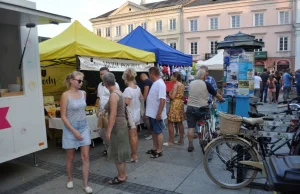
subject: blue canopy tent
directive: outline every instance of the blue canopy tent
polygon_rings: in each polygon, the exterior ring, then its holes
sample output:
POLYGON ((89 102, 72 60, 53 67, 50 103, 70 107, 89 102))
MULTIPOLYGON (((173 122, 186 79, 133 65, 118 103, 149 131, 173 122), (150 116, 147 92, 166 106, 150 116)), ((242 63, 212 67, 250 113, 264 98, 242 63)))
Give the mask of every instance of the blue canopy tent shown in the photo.
POLYGON ((133 31, 125 37, 118 42, 118 43, 135 48, 142 50, 151 52, 155 53, 156 57, 156 62, 161 65, 166 65, 187 66, 192 66, 192 56, 190 55, 185 54, 177 50, 172 48, 145 30, 140 26, 133 31))

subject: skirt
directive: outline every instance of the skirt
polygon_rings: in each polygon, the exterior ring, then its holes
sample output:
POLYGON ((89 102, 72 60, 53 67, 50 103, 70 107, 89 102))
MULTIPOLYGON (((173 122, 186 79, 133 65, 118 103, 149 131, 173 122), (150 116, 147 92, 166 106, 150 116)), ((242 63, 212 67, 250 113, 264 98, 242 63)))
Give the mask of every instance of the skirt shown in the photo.
POLYGON ((116 163, 120 163, 128 161, 130 161, 131 157, 130 145, 129 140, 129 134, 128 129, 125 118, 118 118, 117 116, 117 120, 116 123, 119 123, 118 120, 122 120, 122 125, 115 125, 113 129, 112 129, 108 150, 108 161, 110 161, 116 163))
POLYGON ((72 132, 64 125, 63 132, 62 145, 63 149, 78 149, 78 147, 81 147, 90 145, 91 143, 90 131, 87 120, 84 120, 80 121, 70 121, 70 123, 74 129, 76 129, 81 135, 83 139, 81 140, 76 139, 76 138, 72 132))

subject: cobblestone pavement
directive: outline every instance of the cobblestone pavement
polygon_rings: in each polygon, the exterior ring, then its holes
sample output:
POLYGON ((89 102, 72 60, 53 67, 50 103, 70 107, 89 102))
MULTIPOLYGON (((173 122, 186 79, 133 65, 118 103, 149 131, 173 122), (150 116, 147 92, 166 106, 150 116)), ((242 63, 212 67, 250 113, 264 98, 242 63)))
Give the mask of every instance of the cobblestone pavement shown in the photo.
MULTIPOLYGON (((187 152, 188 141, 185 137, 185 146, 180 146, 164 147, 164 155, 156 159, 151 159, 145 153, 151 146, 151 141, 143 140, 148 131, 139 132, 139 148, 138 153, 140 162, 127 164, 127 172, 129 176, 127 183, 116 185, 109 185, 107 182, 110 178, 115 176, 117 172, 113 164, 107 162, 106 157, 101 154, 104 148, 101 142, 97 140, 95 148, 91 148, 90 155, 90 170, 89 183, 95 193, 104 194, 129 194, 133 193, 142 194, 155 193, 159 194, 184 193, 188 194, 199 193, 229 194, 242 193, 252 194, 265 193, 271 193, 263 190, 247 188, 239 190, 228 190, 220 188, 211 181, 207 176, 204 170, 202 161, 203 157, 200 147, 195 139, 195 151, 191 153, 187 152)), ((37 152, 37 168, 34 164, 33 156, 29 155, 1 164, 0 165, 0 193, 7 194, 31 194, 44 193, 49 194, 72 193, 84 193, 82 186, 82 175, 81 168, 80 151, 76 151, 76 156, 74 164, 74 189, 70 190, 66 188, 67 175, 65 165, 65 152, 52 141, 48 141, 49 148, 43 151, 37 152)), ((272 105, 265 105, 262 110, 273 110, 272 105)), ((165 141, 167 141, 167 132, 165 129, 164 133, 165 141)))

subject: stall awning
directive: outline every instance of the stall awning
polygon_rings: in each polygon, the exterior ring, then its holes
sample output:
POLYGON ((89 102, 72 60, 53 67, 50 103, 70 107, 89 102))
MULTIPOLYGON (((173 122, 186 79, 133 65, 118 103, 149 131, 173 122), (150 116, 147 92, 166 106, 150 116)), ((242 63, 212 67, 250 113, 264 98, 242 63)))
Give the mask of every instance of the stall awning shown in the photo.
POLYGON ((37 25, 40 24, 50 24, 67 23, 71 22, 71 18, 42 11, 22 6, 0 1, 0 23, 8 24, 13 25, 24 26, 28 23, 33 23, 37 25))
POLYGON ((53 38, 40 43, 39 45, 41 65, 44 67, 58 65, 62 64, 67 65, 75 65, 75 56, 89 56, 103 58, 125 59, 146 62, 155 62, 155 54, 153 53, 140 50, 123 45, 117 43, 99 36, 90 31, 77 21, 76 21, 60 34, 53 38))

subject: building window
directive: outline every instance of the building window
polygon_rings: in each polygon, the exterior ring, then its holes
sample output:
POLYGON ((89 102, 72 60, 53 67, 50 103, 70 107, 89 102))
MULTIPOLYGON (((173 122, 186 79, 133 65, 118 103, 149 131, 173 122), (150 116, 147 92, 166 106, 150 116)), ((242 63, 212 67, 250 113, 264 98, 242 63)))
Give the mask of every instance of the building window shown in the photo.
MULTIPOLYGON (((262 48, 258 49, 254 49, 255 52, 259 52, 262 51, 262 48)), ((259 39, 254 39, 257 41, 263 42, 263 39, 261 38, 259 39)))
POLYGON ((191 42, 190 45, 190 53, 193 55, 197 55, 198 54, 198 50, 197 46, 198 48, 197 42, 191 42))
POLYGON ((213 54, 217 54, 217 41, 210 41, 210 53, 213 54))
POLYGON ((101 29, 97 29, 96 33, 97 33, 98 36, 101 36, 101 29))
POLYGON ((121 36, 121 26, 116 26, 116 36, 121 36))
POLYGON ((170 19, 169 22, 169 29, 172 30, 176 30, 176 19, 170 19))
POLYGON ((280 37, 279 40, 279 51, 288 51, 288 40, 289 38, 285 36, 286 37, 280 37))
POLYGON ((110 27, 106 28, 106 37, 110 37, 111 36, 110 32, 110 28, 108 28, 110 27))
POLYGON ((168 45, 171 45, 169 46, 175 49, 176 49, 176 42, 172 42, 168 45))
POLYGON ((133 24, 129 24, 128 27, 128 34, 132 32, 133 30, 133 24))
POLYGON ((264 14, 262 13, 257 13, 255 14, 254 15, 254 26, 263 26, 264 24, 264 14))
POLYGON ((190 31, 193 32, 197 31, 198 30, 197 25, 197 21, 195 18, 194 20, 190 20, 190 31))
POLYGON ((210 18, 210 30, 217 30, 218 28, 218 18, 216 17, 212 18, 210 18))
POLYGON ((240 28, 240 15, 234 15, 236 16, 231 16, 231 28, 240 28))
POLYGON ((141 27, 146 30, 147 28, 147 23, 145 22, 143 23, 141 23, 141 27))
POLYGON ((285 24, 289 24, 289 11, 280 11, 279 14, 279 24, 281 25, 285 24))
POLYGON ((156 20, 156 30, 157 32, 161 32, 162 30, 162 20, 158 20, 157 22, 156 20))

